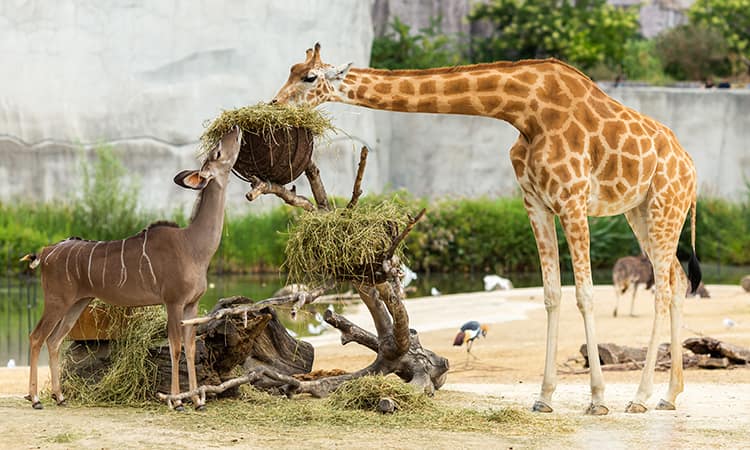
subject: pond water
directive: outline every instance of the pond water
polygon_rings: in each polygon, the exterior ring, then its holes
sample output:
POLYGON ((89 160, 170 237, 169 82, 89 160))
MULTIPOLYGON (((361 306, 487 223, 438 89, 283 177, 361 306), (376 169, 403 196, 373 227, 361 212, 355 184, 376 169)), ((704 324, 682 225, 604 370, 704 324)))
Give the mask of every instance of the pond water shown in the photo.
MULTIPOLYGON (((17 365, 28 365, 28 336, 41 315, 43 307, 42 294, 38 284, 38 278, 24 279, 14 279, 0 278, 0 366, 6 366, 11 358, 17 365)), ((285 277, 279 274, 251 275, 209 276, 209 288, 201 301, 201 311, 205 313, 211 309, 218 299, 238 295, 260 300, 270 297, 284 285, 285 277)), ((408 297, 430 296, 433 287, 443 294, 483 291, 483 274, 418 274, 418 278, 409 285, 408 297)), ((320 331, 322 317, 315 313, 321 313, 330 305, 316 304, 293 320, 283 309, 279 310, 279 318, 287 328, 301 336, 316 334, 320 331)), ((723 266, 702 264, 704 283, 709 284, 738 284, 741 278, 750 273, 750 266, 723 266)), ((539 273, 500 274, 511 280, 515 287, 541 286, 541 277, 539 273)), ((597 270, 593 275, 595 284, 611 284, 611 270, 597 270)), ((562 274, 563 284, 573 285, 573 277, 571 272, 565 270, 562 274)), ((337 312, 342 312, 344 305, 339 302, 332 305, 337 312)), ((41 364, 47 364, 46 351, 42 351, 41 364)))

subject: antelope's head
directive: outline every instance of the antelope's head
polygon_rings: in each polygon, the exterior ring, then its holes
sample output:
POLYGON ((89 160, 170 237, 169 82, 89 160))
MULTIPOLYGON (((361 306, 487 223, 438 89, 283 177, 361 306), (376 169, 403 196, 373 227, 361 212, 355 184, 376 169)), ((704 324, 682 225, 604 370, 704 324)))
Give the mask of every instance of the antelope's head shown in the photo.
POLYGON ((238 125, 234 125, 230 131, 224 134, 218 143, 206 156, 206 158, 199 170, 186 170, 179 173, 174 177, 174 182, 179 185, 186 188, 198 190, 204 189, 212 180, 224 188, 228 180, 230 172, 236 161, 240 151, 242 138, 242 132, 238 125))
POLYGON ((351 62, 338 66, 327 64, 322 61, 320 55, 320 44, 316 43, 314 47, 306 50, 306 58, 304 62, 293 65, 290 70, 290 74, 288 79, 278 92, 271 103, 290 104, 307 104, 313 107, 328 101, 341 101, 341 94, 339 90, 341 83, 347 75, 352 64, 351 62))

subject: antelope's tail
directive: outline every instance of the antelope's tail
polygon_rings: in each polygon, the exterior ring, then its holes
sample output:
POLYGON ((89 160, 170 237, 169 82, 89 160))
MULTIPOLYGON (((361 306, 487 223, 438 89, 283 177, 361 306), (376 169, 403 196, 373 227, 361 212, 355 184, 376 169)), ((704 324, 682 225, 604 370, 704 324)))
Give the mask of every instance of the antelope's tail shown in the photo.
POLYGON ((697 196, 694 194, 691 206, 691 241, 692 253, 688 265, 688 276, 691 286, 691 293, 692 295, 696 294, 697 290, 702 278, 702 272, 696 254, 696 216, 697 196))
POLYGON ((40 259, 39 259, 37 254, 35 253, 30 253, 25 255, 19 260, 22 261, 28 261, 29 263, 29 268, 31 269, 35 269, 40 263, 40 259))

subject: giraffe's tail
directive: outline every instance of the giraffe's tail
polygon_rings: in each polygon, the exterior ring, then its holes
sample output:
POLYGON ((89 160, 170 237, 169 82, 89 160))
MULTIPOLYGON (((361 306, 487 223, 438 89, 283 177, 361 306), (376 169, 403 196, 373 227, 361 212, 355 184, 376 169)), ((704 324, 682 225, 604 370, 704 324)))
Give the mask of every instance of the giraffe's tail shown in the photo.
POLYGON ((702 275, 701 269, 696 254, 696 215, 697 197, 694 193, 690 211, 691 215, 691 243, 692 253, 688 265, 688 276, 691 286, 691 295, 695 295, 701 281, 702 275))

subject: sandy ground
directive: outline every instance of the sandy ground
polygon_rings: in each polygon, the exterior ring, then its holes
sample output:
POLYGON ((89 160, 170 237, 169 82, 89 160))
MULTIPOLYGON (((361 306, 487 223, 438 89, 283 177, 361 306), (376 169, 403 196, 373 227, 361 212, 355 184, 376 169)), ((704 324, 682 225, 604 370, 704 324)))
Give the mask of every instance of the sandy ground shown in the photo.
MULTIPOLYGON (((589 402, 588 374, 566 374, 565 362, 579 356, 579 348, 585 341, 582 319, 576 307, 573 287, 564 287, 563 292, 558 360, 560 371, 558 388, 553 401, 554 413, 576 417, 578 428, 575 433, 549 438, 549 445, 579 448, 623 448, 664 446, 668 448, 737 448, 750 446, 750 368, 711 371, 695 369, 685 371, 685 392, 678 398, 677 411, 669 412, 650 410, 644 415, 630 415, 622 412, 635 392, 640 376, 640 371, 616 372, 605 371, 606 403, 612 413, 600 419, 582 415, 589 402)), ((538 391, 542 376, 545 342, 545 315, 541 287, 499 292, 454 295, 410 300, 406 302, 412 327, 418 330, 424 346, 450 359, 451 367, 447 384, 438 395, 453 395, 459 391, 463 402, 478 408, 514 405, 530 407, 538 391), (469 358, 464 348, 450 345, 461 323, 475 319, 490 324, 489 336, 476 342, 469 358)), ((172 441, 177 432, 164 428, 159 413, 109 410, 70 409, 62 416, 55 407, 35 412, 20 400, 27 386, 28 367, 0 370, 0 436, 17 435, 14 444, 0 437, 0 448, 71 448, 156 447, 172 441), (71 428, 78 437, 74 445, 52 441, 48 438, 71 428), (38 429, 49 435, 46 440, 38 435, 38 429), (138 439, 122 440, 133 432, 138 439), (97 433, 86 432, 93 425, 97 433)), ((686 301, 683 338, 701 334, 750 348, 750 297, 739 286, 710 286, 711 299, 690 298, 686 301), (724 318, 730 318, 735 325, 727 328, 724 318)), ((599 341, 632 346, 646 346, 651 331, 653 312, 652 294, 641 291, 636 301, 636 317, 611 317, 615 298, 612 286, 600 286, 595 289, 596 328, 599 341)), ((539 447, 539 437, 529 437, 529 441, 507 440, 475 433, 442 433, 438 445, 434 432, 402 431, 404 443, 395 447, 467 448, 478 445, 489 447, 539 447)), ((372 352, 355 344, 340 346, 336 330, 311 339, 316 347, 316 368, 359 369, 373 360, 372 352)), ((276 439, 256 436, 251 446, 243 436, 227 441, 227 447, 292 447, 299 442, 294 436, 285 439, 282 432, 276 439)), ((344 314, 365 328, 371 327, 371 320, 364 307, 354 307, 344 314)), ((665 391, 669 373, 656 372, 655 391, 649 404, 652 408, 665 391)), ((313 435, 308 442, 312 448, 335 447, 345 443, 313 435)), ((376 448, 380 439, 364 433, 360 447, 376 448)), ((664 327, 663 342, 668 338, 668 327, 664 327)), ((48 372, 44 367, 40 372, 46 377, 48 372)), ((197 436, 195 443, 206 442, 197 436)))

